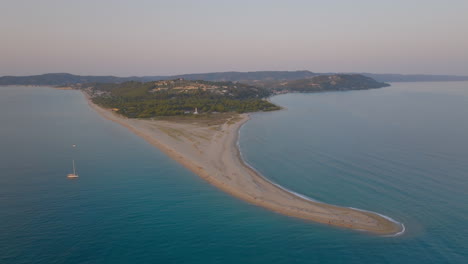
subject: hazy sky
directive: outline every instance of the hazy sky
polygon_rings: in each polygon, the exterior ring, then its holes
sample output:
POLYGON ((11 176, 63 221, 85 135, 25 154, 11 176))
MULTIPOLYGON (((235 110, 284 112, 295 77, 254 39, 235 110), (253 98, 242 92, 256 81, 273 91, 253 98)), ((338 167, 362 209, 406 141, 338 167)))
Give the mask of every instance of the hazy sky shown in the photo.
POLYGON ((319 72, 332 72, 416 73, 468 75, 468 0, 286 0, 282 1, 268 0, 92 0, 0 0, 0 75, 24 75, 57 72, 98 75, 109 74, 122 76, 135 75, 157 75, 222 71, 292 70, 309 70, 319 72))

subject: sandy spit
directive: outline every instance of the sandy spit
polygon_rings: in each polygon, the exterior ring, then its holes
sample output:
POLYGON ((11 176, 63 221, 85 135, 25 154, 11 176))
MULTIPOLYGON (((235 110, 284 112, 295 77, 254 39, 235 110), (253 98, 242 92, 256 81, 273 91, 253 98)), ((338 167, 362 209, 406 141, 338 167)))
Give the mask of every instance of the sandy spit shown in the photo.
POLYGON ((84 93, 90 107, 105 118, 120 124, 147 141, 181 164, 213 185, 232 195, 248 202, 291 217, 295 217, 333 226, 369 232, 380 235, 391 235, 401 233, 404 226, 376 213, 363 211, 357 209, 337 206, 309 200, 294 193, 290 192, 271 182, 245 164, 240 155, 237 144, 239 128, 250 119, 248 114, 237 115, 220 124, 212 125, 206 123, 158 121, 125 118, 107 109, 102 108, 94 104, 86 93, 84 93))

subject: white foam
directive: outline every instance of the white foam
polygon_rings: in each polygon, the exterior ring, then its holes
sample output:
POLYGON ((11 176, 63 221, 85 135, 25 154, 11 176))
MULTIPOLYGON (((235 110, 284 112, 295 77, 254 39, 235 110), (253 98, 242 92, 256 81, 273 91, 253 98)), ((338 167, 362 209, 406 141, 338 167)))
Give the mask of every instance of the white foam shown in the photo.
POLYGON ((371 213, 376 214, 394 223, 402 227, 402 229, 401 231, 394 234, 388 235, 384 235, 387 237, 395 237, 403 234, 406 230, 406 228, 404 224, 400 222, 399 222, 392 218, 388 216, 372 211, 361 209, 356 208, 352 207, 347 207, 349 208, 360 211, 365 212, 367 212, 371 213))

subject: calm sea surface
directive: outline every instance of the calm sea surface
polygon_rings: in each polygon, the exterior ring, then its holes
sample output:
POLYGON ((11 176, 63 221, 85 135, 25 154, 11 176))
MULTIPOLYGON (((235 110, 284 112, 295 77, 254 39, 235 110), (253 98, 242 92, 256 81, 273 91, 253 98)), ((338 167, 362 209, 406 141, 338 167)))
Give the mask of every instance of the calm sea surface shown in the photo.
POLYGON ((272 97, 273 102, 284 106, 288 110, 256 114, 241 130, 240 146, 246 160, 268 178, 294 191, 325 202, 379 212, 404 223, 407 229, 404 235, 397 237, 380 237, 303 221, 274 213, 233 198, 208 184, 123 127, 102 118, 90 109, 80 92, 57 90, 45 87, 0 87, 0 263, 306 263, 468 263, 468 82, 440 82, 436 83, 395 83, 390 87, 376 90, 311 94, 291 94, 272 97), (72 159, 76 159, 79 180, 68 180, 65 175, 70 172, 72 159))

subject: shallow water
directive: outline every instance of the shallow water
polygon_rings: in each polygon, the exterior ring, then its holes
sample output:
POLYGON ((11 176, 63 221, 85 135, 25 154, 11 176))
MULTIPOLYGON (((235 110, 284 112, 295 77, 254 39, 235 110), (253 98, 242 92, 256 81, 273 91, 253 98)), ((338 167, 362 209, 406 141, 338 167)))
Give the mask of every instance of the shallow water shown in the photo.
POLYGON ((380 237, 303 221, 274 213, 246 203, 217 190, 121 126, 104 119, 91 110, 79 92, 56 90, 44 87, 0 87, 0 161, 0 263, 310 263, 465 263, 468 256, 468 230, 464 225, 468 219, 468 139, 468 82, 452 82, 448 83, 401 83, 377 90, 313 94, 292 94, 273 97, 272 101, 288 108, 283 111, 256 114, 241 130, 240 146, 246 160, 268 178, 292 190, 321 201, 379 212, 405 223, 407 230, 400 238, 380 237), (72 182, 64 177, 71 171, 71 159, 76 159, 79 179, 72 182))

